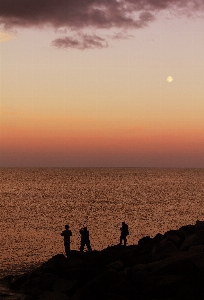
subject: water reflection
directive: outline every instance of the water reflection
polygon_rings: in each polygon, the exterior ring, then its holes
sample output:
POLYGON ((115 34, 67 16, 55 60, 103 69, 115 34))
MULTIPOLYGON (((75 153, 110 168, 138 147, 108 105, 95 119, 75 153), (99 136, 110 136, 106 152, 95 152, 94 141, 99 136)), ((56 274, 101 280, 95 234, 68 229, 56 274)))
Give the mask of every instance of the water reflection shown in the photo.
POLYGON ((1 249, 0 258, 1 274, 6 270, 21 270, 28 266, 38 264, 55 254, 64 252, 63 240, 60 234, 65 224, 69 224, 73 234, 71 241, 71 248, 78 250, 80 245, 79 229, 85 225, 89 228, 91 242, 93 249, 99 250, 108 246, 119 243, 121 221, 127 221, 129 228, 128 244, 134 244, 143 236, 148 235, 153 236, 159 232, 163 233, 170 229, 175 229, 185 224, 194 223, 197 219, 201 220, 204 212, 203 204, 204 198, 204 170, 200 169, 195 170, 175 169, 152 169, 122 168, 110 169, 1 169, 0 196, 1 213, 0 218, 1 249))

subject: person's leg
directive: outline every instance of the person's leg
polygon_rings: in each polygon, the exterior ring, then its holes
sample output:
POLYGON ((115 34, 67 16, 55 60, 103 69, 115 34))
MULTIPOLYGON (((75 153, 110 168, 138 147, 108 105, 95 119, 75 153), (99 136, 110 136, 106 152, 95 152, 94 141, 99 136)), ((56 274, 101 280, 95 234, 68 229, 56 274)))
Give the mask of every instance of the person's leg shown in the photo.
POLYGON ((127 240, 126 235, 124 238, 124 246, 126 246, 127 240))
POLYGON ((90 240, 86 242, 87 247, 89 251, 92 251, 92 249, 90 245, 90 240))
POLYGON ((66 244, 64 244, 65 251, 66 257, 67 255, 67 249, 66 244))
POLYGON ((120 239, 120 246, 122 243, 123 238, 121 234, 120 239))
POLYGON ((70 257, 71 256, 70 247, 70 243, 66 243, 65 246, 65 252, 67 257, 70 257))
POLYGON ((81 242, 80 251, 83 252, 85 244, 82 240, 81 242))

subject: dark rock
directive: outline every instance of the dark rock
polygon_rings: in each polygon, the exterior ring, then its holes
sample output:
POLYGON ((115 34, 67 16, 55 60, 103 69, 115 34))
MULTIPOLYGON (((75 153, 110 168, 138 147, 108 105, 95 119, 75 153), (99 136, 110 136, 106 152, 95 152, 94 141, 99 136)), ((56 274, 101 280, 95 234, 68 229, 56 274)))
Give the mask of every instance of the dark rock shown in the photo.
POLYGON ((79 289, 74 295, 73 294, 72 300, 83 300, 87 299, 91 300, 100 299, 98 300, 115 299, 122 299, 126 300, 133 299, 134 291, 133 287, 131 286, 129 282, 124 280, 115 270, 115 272, 111 271, 105 271, 97 277, 90 281, 79 289))
POLYGON ((152 258, 152 253, 149 251, 142 251, 138 253, 134 253, 136 254, 132 255, 132 259, 131 262, 129 262, 128 266, 131 266, 137 264, 147 264, 152 262, 153 261, 152 258))
POLYGON ((204 230, 204 221, 201 221, 197 220, 195 226, 195 233, 201 230, 204 230))
POLYGON ((185 238, 177 235, 169 235, 171 236, 167 236, 166 240, 174 244, 177 248, 179 251, 179 249, 185 238))
POLYGON ((171 296, 175 296, 179 291, 185 279, 181 276, 175 275, 166 275, 164 276, 155 276, 149 277, 147 281, 146 282, 145 294, 152 297, 159 298, 165 298, 171 296))
POLYGON ((199 272, 204 272, 204 252, 194 254, 193 252, 191 256, 190 254, 192 253, 190 251, 189 256, 189 257, 194 266, 196 267, 199 272))
POLYGON ((187 250, 192 246, 204 245, 204 229, 203 229, 187 237, 182 244, 180 248, 181 251, 186 250, 187 250))
POLYGON ((31 272, 17 277, 11 276, 0 280, 0 297, 11 300, 23 299, 28 300, 113 300, 157 300, 161 299, 170 300, 191 300, 204 299, 204 294, 203 290, 204 282, 204 221, 197 221, 195 225, 190 225, 184 226, 177 230, 170 230, 163 234, 158 234, 153 238, 148 236, 139 240, 138 245, 133 245, 124 247, 120 245, 109 247, 101 251, 94 251, 81 253, 78 251, 72 251, 72 258, 68 259, 62 254, 56 255, 31 272), (1 286, 4 282, 5 287, 1 286))
POLYGON ((138 241, 138 245, 142 247, 147 246, 145 245, 150 245, 152 241, 151 237, 150 236, 146 236, 142 238, 138 241))
POLYGON ((139 272, 153 276, 154 275, 162 275, 160 276, 169 275, 180 275, 186 277, 187 275, 192 276, 198 272, 199 270, 196 264, 197 263, 198 265, 199 261, 199 257, 198 256, 187 253, 183 254, 184 253, 179 253, 171 257, 166 258, 162 260, 147 264, 138 264, 132 267, 132 276, 134 277, 139 272))
POLYGON ((76 257, 72 257, 72 258, 66 261, 66 266, 69 267, 75 268, 82 267, 83 265, 83 261, 80 259, 76 257))
POLYGON ((169 239, 163 239, 161 242, 156 245, 153 246, 152 251, 152 255, 153 261, 161 260, 162 259, 173 255, 178 252, 178 251, 177 247, 171 242, 167 240, 169 239))
POLYGON ((22 288, 22 285, 26 282, 28 278, 28 274, 26 273, 18 277, 11 281, 10 286, 10 288, 14 290, 18 290, 22 288))
POLYGON ((38 268, 38 272, 42 273, 41 274, 46 272, 48 273, 52 273, 59 274, 62 269, 67 265, 67 261, 66 257, 62 254, 57 254, 59 255, 56 255, 43 264, 42 265, 42 266, 38 268))
POLYGON ((186 256, 180 255, 180 253, 177 255, 175 255, 171 257, 166 258, 160 261, 154 263, 153 262, 151 271, 155 274, 162 275, 183 275, 194 272, 195 270, 195 266, 187 255, 186 256))
POLYGON ((183 285, 180 289, 175 298, 173 299, 178 300, 199 300, 204 299, 204 295, 203 293, 199 291, 199 296, 198 294, 194 287, 192 286, 187 285, 183 285))
POLYGON ((3 300, 3 299, 7 300, 5 299, 10 300, 24 300, 26 296, 27 295, 25 295, 18 293, 14 293, 10 291, 6 290, 0 290, 0 299, 3 300))
POLYGON ((64 294, 64 293, 57 291, 45 291, 36 299, 39 300, 69 300, 69 297, 64 294))
POLYGON ((153 239, 153 243, 159 243, 164 237, 162 234, 158 233, 153 239))
POLYGON ((38 299, 41 293, 43 293, 43 290, 37 287, 38 288, 33 288, 33 289, 29 291, 29 295, 24 299, 26 300, 34 300, 38 299))
POLYGON ((6 276, 0 279, 0 284, 7 285, 5 286, 10 286, 10 285, 12 281, 12 279, 13 281, 15 277, 13 275, 9 275, 7 276, 6 276))
POLYGON ((149 277, 148 271, 147 273, 145 269, 131 268, 133 269, 129 271, 129 281, 134 288, 135 288, 136 292, 136 294, 142 294, 146 289, 146 284, 149 277))
POLYGON ((184 234, 185 233, 187 235, 191 235, 195 233, 195 225, 184 225, 186 226, 182 226, 181 229, 180 227, 178 231, 183 233, 184 234))
POLYGON ((32 290, 39 289, 41 284, 41 280, 42 276, 40 277, 36 277, 32 278, 34 277, 29 278, 29 280, 25 283, 23 287, 26 292, 28 293, 32 291, 32 290))
POLYGON ((77 285, 77 280, 60 279, 56 280, 54 284, 52 289, 54 290, 52 291, 58 291, 63 292, 67 294, 73 293, 72 292, 75 288, 77 285))
POLYGON ((187 233, 185 231, 181 230, 169 230, 171 231, 167 231, 164 235, 165 238, 169 241, 170 241, 179 249, 181 245, 187 236, 187 233))
POLYGON ((40 267, 32 271, 29 277, 29 279, 37 278, 43 275, 44 271, 42 267, 40 267))
POLYGON ((117 261, 113 262, 105 267, 109 270, 114 270, 119 271, 123 269, 124 267, 123 263, 120 261, 117 261))
POLYGON ((204 252, 204 245, 200 245, 196 246, 191 246, 188 251, 188 252, 196 254, 199 253, 204 252))
POLYGON ((44 273, 42 277, 40 279, 40 288, 44 290, 48 290, 51 289, 54 284, 56 280, 56 275, 52 273, 44 273))

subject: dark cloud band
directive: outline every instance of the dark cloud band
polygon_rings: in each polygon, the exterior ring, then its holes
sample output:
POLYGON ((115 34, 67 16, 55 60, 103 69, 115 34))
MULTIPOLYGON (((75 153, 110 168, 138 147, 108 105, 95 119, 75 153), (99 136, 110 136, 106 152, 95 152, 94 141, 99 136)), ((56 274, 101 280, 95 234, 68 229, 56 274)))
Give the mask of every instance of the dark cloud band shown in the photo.
POLYGON ((198 9, 202 8, 204 4, 204 0, 132 0, 52 0, 0 0, 0 23, 7 27, 20 26, 37 26, 50 25, 58 28, 63 26, 73 28, 82 28, 92 26, 99 28, 124 27, 136 27, 136 28, 144 26, 150 21, 154 19, 153 15, 154 11, 166 9, 174 6, 179 9, 183 8, 198 9))
MULTIPOLYGON (((197 11, 204 9, 204 0, 0 0, 0 25, 5 28, 22 27, 37 27, 50 26, 56 29, 64 28, 78 30, 76 31, 89 28, 104 29, 116 28, 120 29, 141 28, 146 26, 155 19, 155 13, 167 9, 173 9, 177 11, 182 11, 188 14, 197 11)), ((107 43, 102 39, 95 35, 91 36, 85 35, 78 37, 67 37, 56 39, 52 44, 60 48, 74 47, 80 49, 84 49, 96 47, 101 48, 107 47, 107 43)), ((116 38, 123 38, 118 35, 116 38)))

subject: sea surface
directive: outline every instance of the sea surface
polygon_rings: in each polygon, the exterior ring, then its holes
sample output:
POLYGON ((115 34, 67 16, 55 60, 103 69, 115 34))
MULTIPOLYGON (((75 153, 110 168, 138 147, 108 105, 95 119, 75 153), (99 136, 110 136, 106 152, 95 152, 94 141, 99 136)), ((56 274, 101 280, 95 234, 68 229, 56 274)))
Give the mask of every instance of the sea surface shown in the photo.
POLYGON ((154 237, 158 232, 163 233, 171 229, 176 229, 187 224, 195 224, 196 220, 204 220, 204 169, 172 169, 140 168, 34 168, 0 168, 0 277, 10 274, 22 273, 34 267, 58 253, 64 253, 63 239, 60 235, 65 224, 69 224, 73 234, 71 241, 71 248, 75 250, 79 249, 80 242, 79 229, 85 225, 89 228, 92 249, 100 250, 112 245, 118 244, 120 233, 121 222, 125 221, 129 226, 128 245, 137 243, 139 239, 147 235, 154 237))

